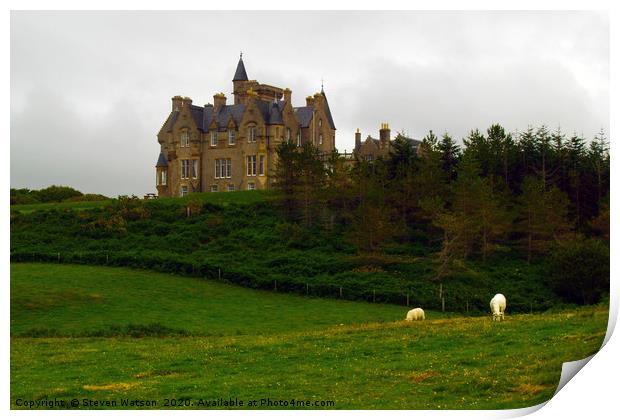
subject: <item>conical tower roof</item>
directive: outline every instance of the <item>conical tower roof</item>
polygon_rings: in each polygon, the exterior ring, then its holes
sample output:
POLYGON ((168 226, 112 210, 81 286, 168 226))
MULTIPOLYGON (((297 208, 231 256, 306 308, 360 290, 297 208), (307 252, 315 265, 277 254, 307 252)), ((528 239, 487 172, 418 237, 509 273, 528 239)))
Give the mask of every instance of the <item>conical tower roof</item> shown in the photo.
POLYGON ((242 54, 240 54, 240 57, 232 82, 239 81, 248 81, 248 77, 245 68, 242 58, 242 54))

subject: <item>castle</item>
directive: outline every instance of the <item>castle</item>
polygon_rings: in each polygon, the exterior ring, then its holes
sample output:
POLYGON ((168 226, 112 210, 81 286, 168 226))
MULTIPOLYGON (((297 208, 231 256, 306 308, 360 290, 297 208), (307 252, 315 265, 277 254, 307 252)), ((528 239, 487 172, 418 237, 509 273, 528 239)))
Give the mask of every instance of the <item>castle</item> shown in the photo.
POLYGON ((191 98, 178 96, 172 97, 172 109, 157 136, 160 147, 160 153, 156 165, 156 182, 157 192, 160 197, 183 196, 193 192, 208 192, 262 189, 271 187, 277 158, 276 147, 284 141, 294 142, 300 147, 309 141, 323 153, 331 153, 335 148, 335 137, 336 129, 324 90, 306 98, 305 106, 293 107, 291 90, 264 84, 248 79, 242 56, 240 56, 232 82, 234 103, 228 105, 225 93, 218 93, 213 96, 213 103, 202 106, 193 105, 191 98))
MULTIPOLYGON (((156 181, 157 195, 161 197, 184 196, 192 192, 213 192, 264 189, 272 187, 277 160, 276 147, 283 142, 294 142, 299 148, 310 141, 324 156, 336 150, 335 143, 336 128, 323 87, 320 92, 306 98, 305 106, 293 107, 291 90, 260 83, 255 80, 249 80, 241 54, 233 79, 233 104, 228 104, 225 93, 216 93, 213 97, 213 103, 195 107, 189 97, 176 96, 172 97, 172 109, 157 136, 160 147, 160 153, 156 165, 156 181)), ((387 123, 382 123, 378 139, 369 136, 362 142, 359 128, 355 134, 355 147, 352 154, 342 155, 350 166, 357 160, 373 161, 380 157, 387 157, 392 146, 390 127, 387 123)), ((421 141, 405 138, 417 150, 421 141)))

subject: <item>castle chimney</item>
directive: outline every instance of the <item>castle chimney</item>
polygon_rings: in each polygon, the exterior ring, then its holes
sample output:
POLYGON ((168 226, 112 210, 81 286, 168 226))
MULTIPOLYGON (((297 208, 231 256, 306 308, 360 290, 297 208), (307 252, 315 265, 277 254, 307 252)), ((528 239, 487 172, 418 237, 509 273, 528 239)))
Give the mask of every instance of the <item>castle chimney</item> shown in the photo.
POLYGON ((291 103, 291 98, 292 92, 289 88, 285 88, 283 92, 284 97, 284 101, 288 103, 291 103))
POLYGON ((381 128, 379 132, 380 136, 380 140, 381 148, 387 148, 389 147, 390 139, 390 131, 389 124, 387 123, 381 123, 381 128))
POLYGON ((181 108, 183 103, 183 99, 181 96, 177 95, 173 97, 172 98, 172 111, 180 111, 181 108))
POLYGON ((184 108, 186 106, 188 107, 192 105, 192 99, 188 97, 184 97, 183 100, 183 104, 184 108))
POLYGON ((226 106, 226 99, 227 99, 224 93, 220 92, 220 93, 215 94, 213 98, 214 98, 213 107, 214 105, 214 112, 218 112, 223 106, 226 106))
POLYGON ((315 93, 314 96, 314 102, 318 108, 319 107, 320 107, 322 103, 323 95, 322 97, 321 93, 315 93))
POLYGON ((306 98, 306 106, 313 106, 314 104, 314 98, 313 96, 309 96, 307 97, 306 98))
POLYGON ((359 128, 357 128, 357 130, 355 134, 355 150, 358 150, 361 146, 361 133, 359 128))

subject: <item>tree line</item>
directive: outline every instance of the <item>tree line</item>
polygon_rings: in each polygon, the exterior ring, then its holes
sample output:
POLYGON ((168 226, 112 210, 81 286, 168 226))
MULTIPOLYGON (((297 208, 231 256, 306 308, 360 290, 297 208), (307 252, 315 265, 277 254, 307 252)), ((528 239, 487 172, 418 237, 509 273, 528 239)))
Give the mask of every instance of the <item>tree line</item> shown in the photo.
MULTIPOLYGON (((559 128, 553 131, 544 126, 510 134, 500 124, 494 124, 485 131, 471 130, 461 146, 446 132, 440 137, 430 131, 418 146, 399 133, 393 141, 388 155, 371 161, 358 158, 352 163, 335 153, 324 157, 309 143, 300 148, 288 142, 279 145, 275 187, 281 192, 284 215, 289 221, 311 228, 341 229, 361 253, 381 253, 385 244, 422 242, 435 250, 436 268, 435 277, 441 288, 442 279, 460 269, 464 261, 472 259, 484 262, 496 254, 512 253, 529 261, 546 257, 563 267, 573 266, 568 262, 593 253, 591 264, 584 263, 582 275, 587 277, 605 261, 608 266, 610 167, 609 142, 603 129, 589 141, 578 135, 567 136, 559 128)), ((609 276, 607 267, 606 280, 597 286, 586 285, 582 288, 604 288, 609 276)), ((584 302, 591 299, 579 296, 584 302)))

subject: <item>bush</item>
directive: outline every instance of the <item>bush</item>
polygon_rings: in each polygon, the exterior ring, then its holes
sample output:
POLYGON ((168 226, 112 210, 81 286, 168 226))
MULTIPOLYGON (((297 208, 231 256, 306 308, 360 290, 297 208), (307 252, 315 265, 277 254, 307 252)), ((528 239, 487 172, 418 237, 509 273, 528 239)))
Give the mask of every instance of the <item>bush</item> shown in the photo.
POLYGON ((590 304, 598 303, 605 294, 609 293, 610 277, 610 256, 609 249, 603 242, 593 239, 571 241, 556 248, 552 253, 550 267, 551 271, 549 276, 552 289, 568 303, 590 304))

